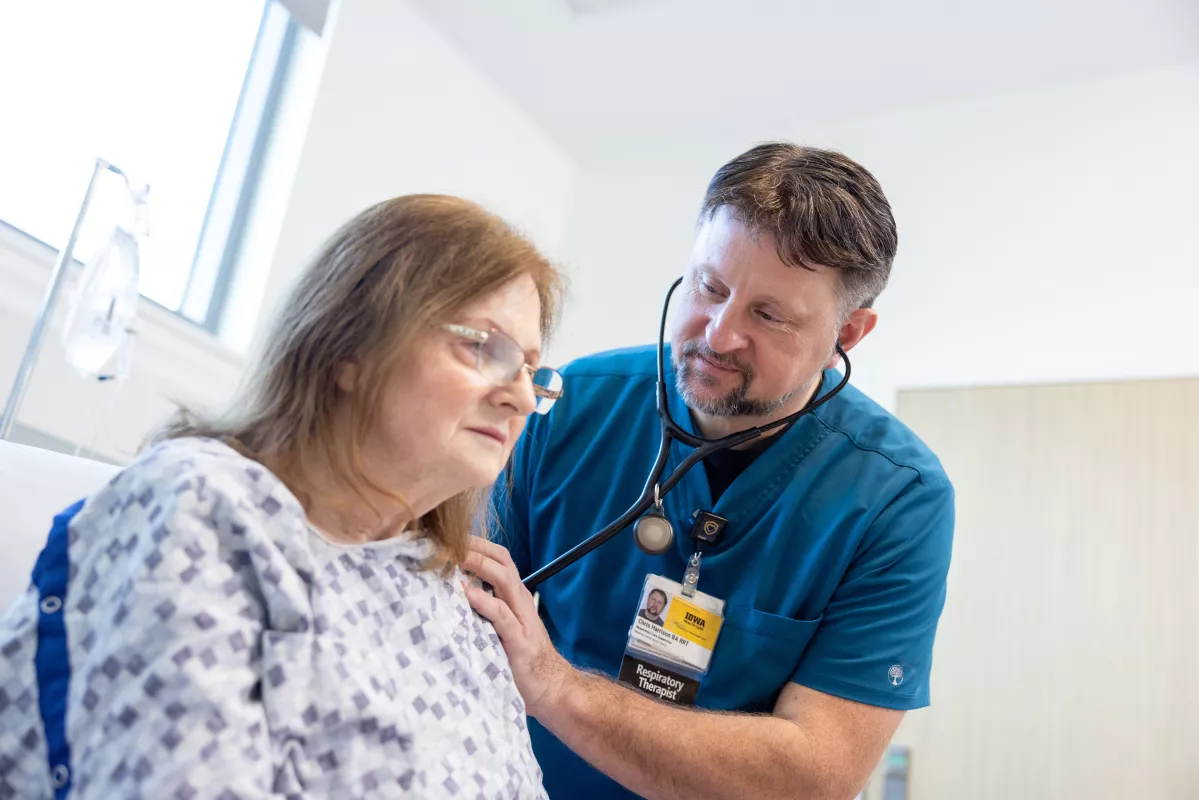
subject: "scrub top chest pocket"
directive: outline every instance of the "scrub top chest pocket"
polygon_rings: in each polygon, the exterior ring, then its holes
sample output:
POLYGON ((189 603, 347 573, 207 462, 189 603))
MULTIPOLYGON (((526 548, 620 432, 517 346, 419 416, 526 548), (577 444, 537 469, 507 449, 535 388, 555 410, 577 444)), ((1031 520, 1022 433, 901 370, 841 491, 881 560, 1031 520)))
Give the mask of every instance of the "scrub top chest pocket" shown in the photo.
POLYGON ((778 694, 797 669, 806 648, 823 619, 797 620, 744 607, 727 609, 719 646, 714 653, 708 673, 704 678, 701 705, 713 709, 771 713, 778 694))

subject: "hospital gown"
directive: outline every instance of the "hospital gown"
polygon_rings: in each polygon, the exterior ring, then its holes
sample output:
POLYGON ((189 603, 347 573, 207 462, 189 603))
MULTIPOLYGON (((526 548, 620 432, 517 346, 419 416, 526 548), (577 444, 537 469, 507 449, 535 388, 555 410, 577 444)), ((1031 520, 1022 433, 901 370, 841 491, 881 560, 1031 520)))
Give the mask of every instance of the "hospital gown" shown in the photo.
POLYGON ((329 543, 310 527, 297 500, 270 471, 212 440, 182 439, 157 445, 85 503, 72 518, 60 517, 35 572, 35 583, 0 622, 0 798, 112 798, 388 797, 537 798, 545 796, 526 726, 525 710, 494 629, 468 607, 459 571, 447 578, 420 568, 433 546, 408 534, 371 545, 345 546, 329 543), (65 635, 67 658, 53 659, 55 632, 65 635), (55 573, 66 591, 54 590, 55 573))

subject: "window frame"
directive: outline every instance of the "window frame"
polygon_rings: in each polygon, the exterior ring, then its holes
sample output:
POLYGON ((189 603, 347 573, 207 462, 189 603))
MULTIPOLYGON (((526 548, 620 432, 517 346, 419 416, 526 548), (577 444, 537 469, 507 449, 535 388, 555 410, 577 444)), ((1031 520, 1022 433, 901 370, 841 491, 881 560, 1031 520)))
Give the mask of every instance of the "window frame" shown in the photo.
POLYGON ((267 154, 297 49, 301 26, 286 7, 277 0, 265 0, 261 21, 203 220, 182 300, 177 310, 166 309, 218 337, 229 303, 229 294, 234 283, 250 217, 263 177, 267 154))

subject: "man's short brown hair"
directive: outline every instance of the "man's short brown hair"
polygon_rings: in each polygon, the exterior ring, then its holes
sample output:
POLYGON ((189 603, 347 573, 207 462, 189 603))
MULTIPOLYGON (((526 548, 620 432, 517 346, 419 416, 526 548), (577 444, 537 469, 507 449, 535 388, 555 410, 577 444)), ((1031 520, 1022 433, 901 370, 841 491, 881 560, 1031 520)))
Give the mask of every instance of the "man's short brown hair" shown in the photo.
POLYGON ((780 259, 786 264, 811 269, 814 264, 837 269, 841 278, 843 312, 870 307, 885 287, 897 247, 897 231, 891 209, 879 183, 868 170, 840 153, 780 141, 757 146, 726 163, 711 179, 704 198, 700 220, 709 220, 720 208, 730 207, 736 218, 756 233, 774 237, 780 259))

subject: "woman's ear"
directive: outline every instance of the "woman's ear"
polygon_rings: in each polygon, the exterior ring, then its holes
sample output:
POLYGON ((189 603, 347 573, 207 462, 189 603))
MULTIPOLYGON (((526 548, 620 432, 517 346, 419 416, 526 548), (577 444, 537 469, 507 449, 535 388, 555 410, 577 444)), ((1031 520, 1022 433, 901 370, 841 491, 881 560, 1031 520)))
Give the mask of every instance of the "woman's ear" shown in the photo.
POLYGON ((356 389, 359 376, 359 364, 355 361, 344 361, 337 367, 336 384, 341 391, 347 394, 352 394, 356 389))

